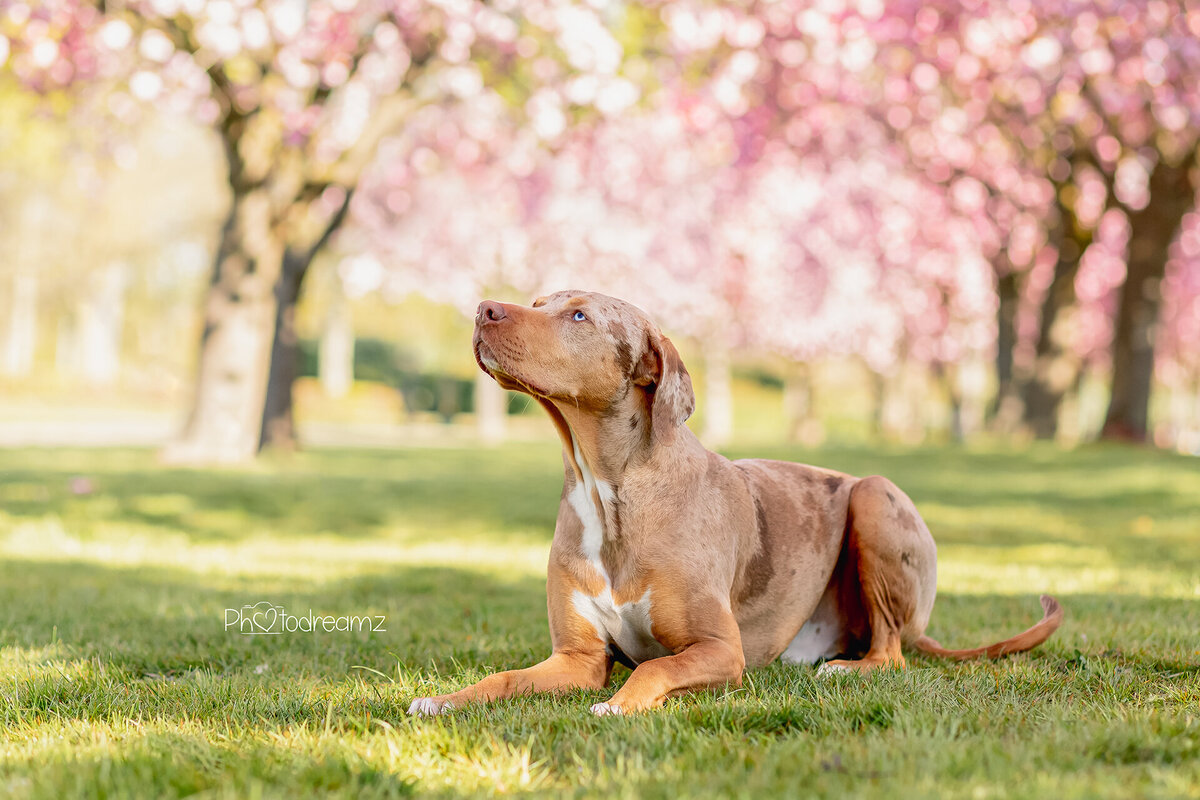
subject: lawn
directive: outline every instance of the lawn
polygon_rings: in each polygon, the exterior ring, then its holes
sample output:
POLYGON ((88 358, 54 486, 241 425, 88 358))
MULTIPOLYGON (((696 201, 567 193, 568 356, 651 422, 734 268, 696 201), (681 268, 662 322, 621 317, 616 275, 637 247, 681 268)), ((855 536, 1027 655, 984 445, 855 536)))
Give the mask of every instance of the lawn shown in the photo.
POLYGON ((527 665, 547 654, 543 571, 560 487, 561 460, 551 444, 527 444, 499 450, 314 451, 239 471, 161 469, 148 452, 124 450, 0 451, 0 797, 130 796, 295 797, 319 792, 351 797, 517 793, 610 797, 745 796, 1200 797, 1200 462, 1147 450, 1099 447, 1078 450, 844 449, 763 452, 863 474, 886 473, 914 497, 940 544, 939 596, 929 633, 948 646, 969 646, 1011 635, 1039 617, 1038 593, 1052 590, 1068 611, 1064 627, 1040 650, 995 663, 947 664, 912 656, 909 670, 816 680, 813 668, 774 666, 748 673, 742 689, 674 699, 659 713, 631 718, 592 718, 586 710, 607 692, 526 698, 430 720, 403 714, 412 697, 452 690, 495 669, 527 665), (227 611, 267 600, 297 615, 384 615, 386 632, 323 631, 250 636, 224 629, 227 611))

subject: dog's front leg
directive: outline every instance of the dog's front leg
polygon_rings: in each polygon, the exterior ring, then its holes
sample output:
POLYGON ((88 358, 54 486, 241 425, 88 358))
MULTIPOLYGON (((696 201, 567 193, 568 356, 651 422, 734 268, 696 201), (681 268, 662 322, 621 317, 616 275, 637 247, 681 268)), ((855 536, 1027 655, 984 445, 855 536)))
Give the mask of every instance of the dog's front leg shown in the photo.
POLYGON ((489 702, 527 693, 561 691, 577 688, 603 688, 607 683, 612 667, 612 659, 591 623, 579 615, 570 600, 577 585, 552 559, 548 574, 547 592, 552 654, 548 659, 528 668, 499 672, 457 692, 433 697, 417 698, 410 706, 408 714, 435 715, 472 702, 489 702))
POLYGON ((527 693, 561 691, 578 688, 601 688, 606 684, 611 668, 611 662, 602 648, 584 652, 556 652, 547 659, 528 668, 499 672, 457 692, 433 697, 416 698, 407 712, 411 715, 435 715, 474 702, 489 702, 527 693))
POLYGON ((662 657, 641 663, 622 687, 609 701, 593 705, 591 711, 598 715, 621 714, 638 712, 661 706, 667 697, 687 691, 729 685, 740 686, 745 663, 740 639, 706 638, 695 642, 675 655, 662 657))

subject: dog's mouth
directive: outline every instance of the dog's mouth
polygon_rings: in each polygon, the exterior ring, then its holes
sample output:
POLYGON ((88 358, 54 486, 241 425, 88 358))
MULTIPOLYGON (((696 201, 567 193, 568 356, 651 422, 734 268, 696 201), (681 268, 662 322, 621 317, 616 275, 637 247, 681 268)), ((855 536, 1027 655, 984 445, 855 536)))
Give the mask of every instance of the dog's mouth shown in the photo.
POLYGON ((505 368, 492 346, 484 342, 477 329, 474 339, 473 348, 476 361, 480 368, 506 390, 516 391, 536 396, 547 396, 546 393, 524 380, 515 376, 505 368))
POLYGON ((498 360, 493 352, 487 345, 477 338, 475 342, 474 350, 475 358, 481 369, 493 377, 496 377, 497 373, 503 374, 503 370, 498 360))

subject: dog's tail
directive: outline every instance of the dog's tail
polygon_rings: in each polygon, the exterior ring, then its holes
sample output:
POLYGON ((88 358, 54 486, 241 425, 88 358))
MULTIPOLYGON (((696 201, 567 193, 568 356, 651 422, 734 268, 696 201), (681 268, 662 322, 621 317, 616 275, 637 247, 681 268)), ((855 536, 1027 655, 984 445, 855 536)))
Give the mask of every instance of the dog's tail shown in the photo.
POLYGON ((944 648, 936 641, 923 635, 912 643, 916 650, 929 655, 961 661, 979 658, 996 658, 1009 654, 1027 651, 1041 644, 1048 639, 1061 624, 1065 611, 1054 597, 1043 594, 1040 599, 1044 612, 1042 620, 1018 635, 997 643, 970 649, 953 650, 944 648))

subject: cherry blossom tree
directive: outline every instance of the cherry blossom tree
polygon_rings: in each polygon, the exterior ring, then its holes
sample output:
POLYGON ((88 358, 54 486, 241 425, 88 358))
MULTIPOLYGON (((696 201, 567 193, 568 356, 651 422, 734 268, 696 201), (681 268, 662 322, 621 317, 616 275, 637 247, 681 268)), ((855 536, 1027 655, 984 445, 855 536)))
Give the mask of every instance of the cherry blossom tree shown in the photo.
POLYGON ((1143 437, 1158 294, 1168 248, 1194 198, 1198 64, 1197 9, 1158 2, 946 3, 710 3, 697 1, 674 3, 666 11, 673 35, 708 69, 714 93, 732 113, 759 120, 760 135, 802 148, 840 126, 855 109, 887 130, 905 150, 904 160, 944 188, 961 212, 972 216, 996 273, 1000 301, 998 370, 1003 398, 1013 389, 1023 400, 1025 418, 1037 434, 1052 435, 1064 391, 1073 384, 1081 358, 1072 331, 1080 264, 1105 208, 1116 208, 1132 221, 1127 259, 1130 280, 1121 283, 1112 348, 1113 396, 1106 432, 1143 437), (1012 351, 1024 352, 1014 333, 1021 299, 1040 304, 1026 374, 1013 376, 1012 351), (1043 250, 1055 258, 1048 280, 1026 280, 1043 250))
MULTIPOLYGON (((911 352, 919 356, 940 351, 926 344, 931 320, 961 316, 954 314, 904 313, 904 304, 882 290, 913 278, 928 285, 937 301, 953 305, 961 298, 957 290, 979 276, 978 211, 940 199, 947 194, 941 183, 914 169, 856 95, 843 95, 839 73, 801 42, 802 8, 789 5, 675 3, 663 8, 675 55, 674 75, 684 86, 674 112, 720 145, 725 157, 715 174, 701 182, 716 189, 718 197, 703 215, 702 230, 726 256, 727 274, 713 285, 735 284, 720 315, 744 321, 734 340, 740 345, 776 351, 798 362, 833 355, 872 353, 869 364, 894 363, 896 343, 908 338, 920 343, 911 352), (915 197, 957 233, 944 235, 929 225, 912 224, 915 197), (701 80, 689 82, 687 64, 704 65, 701 80), (900 220, 910 221, 902 234, 894 235, 900 220), (878 355, 891 347, 890 360, 878 355)), ((992 293, 975 279, 972 308, 992 308, 992 293)), ((972 352, 987 348, 991 324, 984 323, 971 338, 972 352)), ((950 199, 974 194, 958 190, 950 199)), ((679 195, 694 196, 695 186, 679 195)))
MULTIPOLYGON (((189 460, 237 460, 269 444, 288 446, 294 441, 290 391, 296 368, 295 308, 308 268, 345 221, 361 175, 373 159, 378 142, 399 129, 418 107, 476 91, 485 74, 514 75, 533 88, 530 104, 551 104, 555 95, 536 88, 568 73, 593 74, 609 95, 625 90, 612 74, 622 52, 591 7, 570 2, 484 3, 473 0, 430 2, 411 0, 132 0, 118 4, 55 0, 40 4, 3 0, 5 58, 22 81, 43 91, 68 85, 106 94, 106 107, 133 116, 138 102, 152 102, 195 114, 210 123, 225 147, 231 200, 207 296, 194 406, 186 431, 168 455, 189 460), (565 53, 565 70, 547 75, 545 49, 565 53)), ((550 107, 537 116, 547 128, 565 128, 566 116, 550 107)))
POLYGON ((1193 210, 1184 217, 1181 233, 1167 268, 1163 284, 1163 315, 1160 337, 1156 344, 1156 366, 1159 379, 1173 392, 1167 441, 1174 441, 1183 451, 1200 454, 1200 349, 1197 345, 1200 341, 1200 214, 1193 210))
MULTIPOLYGON (((1112 396, 1103 435, 1140 439, 1145 437, 1162 281, 1170 247, 1195 200, 1197 137, 1200 101, 1196 78, 1200 71, 1200 8, 1163 3, 1062 0, 1038 4, 987 2, 968 8, 956 3, 890 4, 848 14, 839 20, 845 46, 871 50, 872 60, 853 71, 869 78, 867 101, 884 103, 885 118, 918 158, 947 176, 1000 164, 1026 163, 1036 168, 1051 188, 1052 212, 1044 235, 1058 258, 1043 302, 1034 369, 1025 394, 1026 410, 1039 434, 1053 433, 1053 420, 1072 371, 1061 368, 1067 347, 1054 329, 1061 311, 1074 303, 1079 266, 1105 207, 1117 209, 1130 221, 1126 278, 1120 285, 1112 343, 1112 396), (998 140, 1008 158, 987 159, 987 144, 998 140)), ((1002 173, 982 179, 998 191, 1013 180, 1002 173)))
POLYGON ((812 148, 802 156, 786 145, 772 145, 746 158, 737 136, 746 130, 713 109, 708 99, 675 87, 660 90, 636 110, 578 128, 560 149, 540 148, 507 122, 503 104, 482 101, 452 124, 445 109, 431 110, 429 125, 409 127, 410 136, 439 136, 459 158, 436 159, 433 148, 415 141, 404 145, 414 158, 401 174, 380 174, 371 226, 383 236, 385 258, 401 268, 389 273, 376 263, 368 269, 380 284, 398 286, 397 292, 420 291, 472 311, 482 289, 510 288, 522 299, 564 285, 614 292, 648 308, 676 334, 696 339, 703 355, 705 436, 718 444, 730 434, 729 362, 733 350, 774 351, 795 362, 828 356, 862 355, 883 370, 893 363, 908 325, 907 349, 924 363, 952 364, 989 344, 991 290, 968 220, 935 212, 926 224, 909 209, 915 194, 931 204, 935 187, 877 149, 812 148))
POLYGON ((206 118, 225 142, 233 201, 212 278, 195 413, 181 452, 238 457, 266 442, 291 440, 290 390, 295 358, 294 307, 309 266, 352 212, 358 221, 339 271, 347 285, 427 294, 471 313, 482 295, 528 296, 569 285, 621 293, 702 344, 710 441, 730 435, 729 366, 738 350, 770 351, 798 364, 830 356, 859 358, 885 383, 901 361, 916 364, 944 382, 953 406, 978 405, 975 365, 994 352, 1001 416, 1018 409, 1035 435, 1053 436, 1063 400, 1087 370, 1111 370, 1113 390, 1105 434, 1144 438, 1156 345, 1161 380, 1179 386, 1193 368, 1186 344, 1195 316, 1193 213, 1200 106, 1200 10, 1146 1, 824 3, 686 0, 663 4, 584 4, 558 0, 484 5, 471 0, 312 0, 132 0, 119 6, 56 0, 39 6, 0 0, 5 67, 39 92, 83 85, 119 118, 149 100, 206 118))
MULTIPOLYGON (((625 294, 642 292, 703 340, 712 362, 733 347, 766 347, 801 359, 856 348, 886 369, 901 354, 944 376, 995 347, 1000 398, 1019 396, 1026 422, 1037 435, 1053 436, 1062 399, 1087 365, 1112 364, 1115 415, 1139 378, 1142 431, 1150 381, 1129 343, 1149 339, 1132 331, 1130 309, 1154 310, 1154 282, 1193 192, 1165 179, 1191 180, 1194 57, 1193 15, 1163 15, 1164 6, 1074 2, 1044 6, 998 3, 965 9, 954 4, 833 4, 677 2, 661 8, 665 45, 652 67, 660 89, 650 94, 642 116, 585 129, 549 163, 524 158, 515 269, 540 278, 589 266, 616 278, 625 294), (1128 221, 1128 233, 1102 226, 1113 210, 1128 221), (1126 261, 1133 283, 1114 278, 1115 259, 1126 261), (927 218, 905 222, 905 206, 928 210, 927 218), (805 186, 818 186, 818 201, 805 204, 805 186), (985 323, 978 314, 990 307, 997 322, 985 323), (888 219, 904 233, 888 235, 888 219)), ((561 97, 535 101, 547 130, 556 130, 561 97)))

